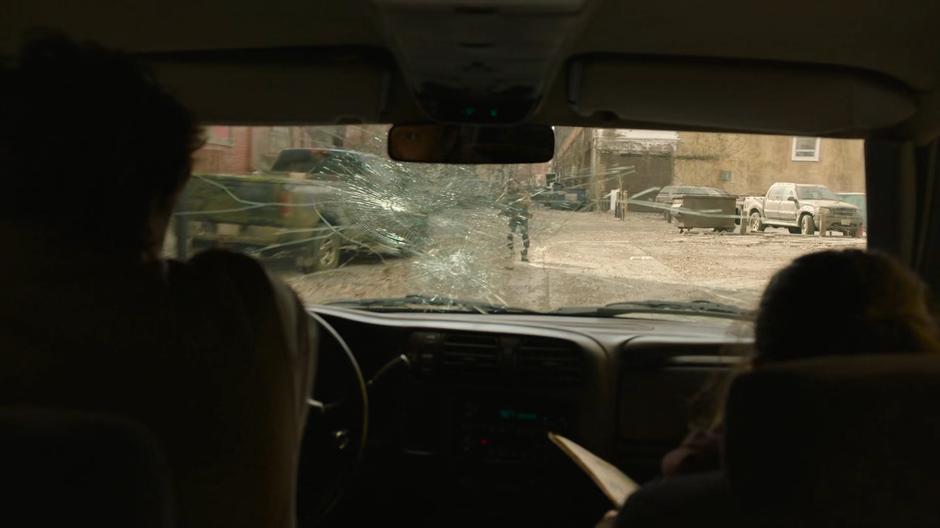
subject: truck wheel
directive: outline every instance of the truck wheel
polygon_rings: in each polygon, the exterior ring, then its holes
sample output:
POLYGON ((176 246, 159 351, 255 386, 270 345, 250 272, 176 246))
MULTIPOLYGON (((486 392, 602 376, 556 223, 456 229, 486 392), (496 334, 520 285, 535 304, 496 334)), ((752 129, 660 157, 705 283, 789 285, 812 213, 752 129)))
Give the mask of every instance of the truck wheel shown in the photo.
POLYGON ((299 270, 305 274, 309 274, 318 271, 333 269, 339 265, 341 245, 339 235, 334 232, 330 232, 329 234, 309 242, 297 257, 297 265, 299 270))
POLYGON ((760 213, 756 211, 750 214, 749 221, 749 232, 762 232, 765 230, 765 226, 763 225, 760 213))
POLYGON ((801 230, 801 228, 799 227, 788 227, 788 230, 790 234, 800 234, 801 230))
POLYGON ((850 230, 843 233, 848 237, 857 238, 858 236, 858 230, 850 230))
POLYGON ((813 235, 815 232, 814 218, 809 214, 805 214, 800 217, 800 233, 804 235, 813 235))

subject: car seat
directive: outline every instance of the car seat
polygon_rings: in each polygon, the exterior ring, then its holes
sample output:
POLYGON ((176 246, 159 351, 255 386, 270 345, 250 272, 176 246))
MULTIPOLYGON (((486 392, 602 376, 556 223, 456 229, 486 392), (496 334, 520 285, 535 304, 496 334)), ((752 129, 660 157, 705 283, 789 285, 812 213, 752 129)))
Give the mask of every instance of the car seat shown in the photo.
POLYGON ((670 478, 645 487, 629 499, 617 521, 619 526, 883 526, 904 527, 940 525, 940 453, 935 446, 940 434, 940 356, 884 354, 796 361, 759 369, 741 376, 733 383, 726 410, 723 472, 670 478))
POLYGON ((169 528, 175 525, 173 496, 169 471, 162 452, 150 433, 139 424, 108 414, 29 408, 2 408, 0 414, 0 476, 3 480, 0 513, 3 526, 60 527, 73 526, 94 526, 100 528, 169 528))

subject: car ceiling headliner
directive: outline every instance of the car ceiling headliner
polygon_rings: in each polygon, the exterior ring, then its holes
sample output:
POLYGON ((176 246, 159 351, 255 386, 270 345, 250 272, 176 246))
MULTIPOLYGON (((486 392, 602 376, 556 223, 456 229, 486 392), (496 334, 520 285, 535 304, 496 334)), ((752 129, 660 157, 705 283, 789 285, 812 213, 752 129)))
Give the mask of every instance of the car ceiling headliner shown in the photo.
MULTIPOLYGON (((940 131, 940 44, 935 27, 940 17, 940 1, 886 0, 756 2, 752 0, 656 2, 589 0, 591 8, 578 35, 571 35, 556 63, 565 64, 567 58, 602 53, 626 57, 665 57, 744 60, 754 62, 845 67, 896 81, 909 91, 917 111, 900 122, 873 130, 858 130, 828 135, 899 135, 927 141, 940 131)), ((137 53, 294 48, 375 48, 394 57, 389 30, 376 18, 377 7, 367 0, 318 1, 166 0, 159 2, 103 0, 92 3, 57 0, 9 0, 0 10, 0 54, 12 56, 26 31, 38 27, 61 29, 74 37, 92 39, 137 53)), ((530 121, 556 124, 676 128, 723 129, 741 129, 749 126, 714 118, 709 121, 640 122, 611 115, 586 115, 573 111, 563 68, 556 68, 545 82, 544 98, 530 121)), ((292 94, 296 118, 274 110, 268 112, 263 101, 255 111, 245 111, 257 98, 257 86, 238 95, 238 87, 227 83, 226 90, 232 91, 230 108, 223 102, 206 112, 199 106, 206 98, 192 98, 196 111, 217 120, 233 122, 334 121, 351 117, 349 111, 334 116, 335 99, 292 94)), ((381 109, 362 111, 358 119, 391 122, 426 120, 392 59, 389 68, 390 88, 381 109)), ((347 102, 351 108, 374 106, 373 95, 364 90, 352 96, 371 100, 347 102)), ((697 94, 692 88, 672 96, 694 100, 697 94)), ((187 92, 187 74, 178 79, 176 89, 187 92)), ((204 73, 189 84, 210 82, 212 73, 204 73)), ((464 5, 482 5, 479 0, 465 0, 464 5)), ((795 109, 810 114, 812 109, 795 109)))

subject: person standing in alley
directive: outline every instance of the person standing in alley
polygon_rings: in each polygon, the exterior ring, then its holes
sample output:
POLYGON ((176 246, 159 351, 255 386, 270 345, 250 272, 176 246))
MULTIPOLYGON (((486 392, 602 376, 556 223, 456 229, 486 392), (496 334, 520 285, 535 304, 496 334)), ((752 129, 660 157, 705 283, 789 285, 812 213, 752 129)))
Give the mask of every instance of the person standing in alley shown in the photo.
POLYGON ((528 222, 532 215, 530 211, 531 201, 530 195, 523 190, 519 182, 513 178, 509 178, 504 191, 498 201, 500 208, 500 215, 507 217, 509 229, 507 243, 510 259, 510 268, 514 253, 514 238, 517 233, 521 237, 523 244, 521 255, 522 262, 528 262, 528 252, 530 245, 528 222))

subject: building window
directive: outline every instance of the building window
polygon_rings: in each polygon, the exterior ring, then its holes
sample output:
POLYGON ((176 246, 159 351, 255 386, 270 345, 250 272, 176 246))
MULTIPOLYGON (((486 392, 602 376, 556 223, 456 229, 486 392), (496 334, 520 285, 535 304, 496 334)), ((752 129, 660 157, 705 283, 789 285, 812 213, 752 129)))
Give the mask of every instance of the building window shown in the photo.
POLYGON ((793 137, 791 160, 795 161, 819 161, 820 138, 804 137, 793 137))
POLYGON ((719 176, 720 181, 724 182, 731 181, 732 177, 732 172, 728 170, 721 170, 719 176))
POLYGON ((211 145, 232 146, 234 142, 233 140, 232 127, 228 126, 209 126, 207 132, 206 142, 211 145))

